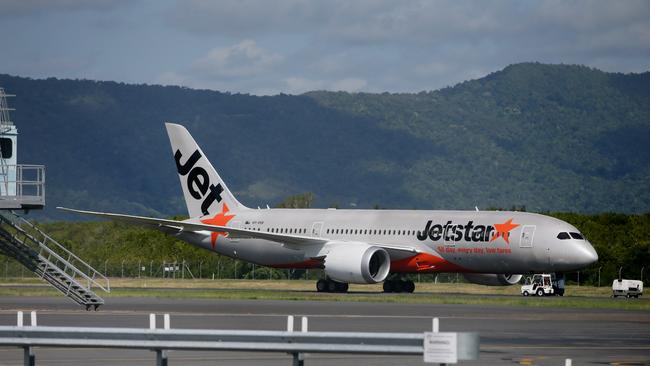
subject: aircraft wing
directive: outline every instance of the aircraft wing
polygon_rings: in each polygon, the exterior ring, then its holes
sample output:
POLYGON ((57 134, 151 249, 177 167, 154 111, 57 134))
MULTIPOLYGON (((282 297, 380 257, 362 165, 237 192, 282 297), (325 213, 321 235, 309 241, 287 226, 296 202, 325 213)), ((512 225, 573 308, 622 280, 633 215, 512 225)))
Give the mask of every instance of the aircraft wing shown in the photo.
POLYGON ((180 221, 121 214, 89 211, 73 209, 61 207, 57 207, 57 209, 70 212, 106 218, 138 225, 161 229, 166 232, 175 231, 178 233, 185 231, 204 231, 224 233, 228 233, 230 238, 255 238, 268 240, 276 242, 303 245, 326 244, 329 239, 286 234, 280 234, 236 228, 198 223, 187 221, 180 221))
MULTIPOLYGON (((180 221, 121 214, 89 211, 73 209, 61 207, 56 207, 58 209, 69 212, 100 217, 125 222, 142 226, 146 226, 163 231, 167 233, 179 233, 185 231, 195 232, 198 231, 204 231, 224 233, 228 233, 230 238, 255 238, 273 241, 284 244, 290 244, 299 246, 325 244, 332 240, 325 238, 313 237, 305 236, 273 233, 222 226, 212 225, 187 221, 180 221)), ((414 253, 420 252, 414 248, 401 246, 381 244, 367 243, 391 251, 414 253)))

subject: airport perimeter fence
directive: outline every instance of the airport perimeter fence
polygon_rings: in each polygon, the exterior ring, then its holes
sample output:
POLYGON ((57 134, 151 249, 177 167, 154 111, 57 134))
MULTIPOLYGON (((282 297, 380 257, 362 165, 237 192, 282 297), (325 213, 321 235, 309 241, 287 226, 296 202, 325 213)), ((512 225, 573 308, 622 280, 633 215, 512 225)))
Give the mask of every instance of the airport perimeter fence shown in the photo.
MULTIPOLYGON (((126 259, 120 260, 88 261, 91 266, 108 277, 113 278, 160 278, 183 279, 204 279, 275 280, 316 280, 324 277, 323 271, 319 269, 298 270, 294 269, 278 269, 261 266, 221 256, 215 255, 203 261, 179 259, 163 260, 132 260, 126 259)), ((617 272, 610 269, 606 271, 601 267, 597 267, 574 272, 565 273, 566 285, 577 285, 609 287, 617 277, 617 272)), ((35 275, 14 260, 4 255, 0 255, 0 279, 6 280, 14 278, 31 278, 35 275)), ((417 283, 467 283, 462 274, 454 273, 439 273, 437 274, 412 274, 405 276, 417 283)), ((632 279, 640 279, 647 284, 648 278, 643 274, 644 268, 636 274, 624 268, 622 277, 632 279)))
MULTIPOLYGON (((90 265, 100 272, 110 278, 158 278, 181 279, 205 279, 218 280, 222 279, 257 280, 317 280, 324 277, 323 270, 319 269, 275 269, 235 260, 208 262, 193 262, 185 260, 171 261, 135 261, 124 260, 120 261, 105 261, 97 262, 89 261, 90 265)), ((0 278, 6 280, 18 278, 22 279, 36 277, 29 270, 13 259, 0 255, 0 278)), ((461 274, 454 273, 441 273, 437 274, 415 274, 406 276, 415 282, 460 283, 466 282, 461 274)))

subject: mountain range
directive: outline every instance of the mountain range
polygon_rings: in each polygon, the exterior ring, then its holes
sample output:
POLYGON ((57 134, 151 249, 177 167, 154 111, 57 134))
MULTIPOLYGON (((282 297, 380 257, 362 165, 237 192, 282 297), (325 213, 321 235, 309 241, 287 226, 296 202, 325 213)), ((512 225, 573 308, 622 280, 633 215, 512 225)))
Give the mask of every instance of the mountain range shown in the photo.
POLYGON ((237 197, 249 207, 274 205, 291 195, 312 191, 316 207, 434 209, 515 208, 538 212, 557 211, 591 213, 608 211, 630 213, 650 212, 650 72, 634 74, 609 73, 579 65, 514 64, 481 78, 438 90, 415 93, 355 93, 316 91, 298 95, 256 96, 170 86, 124 84, 110 81, 36 79, 0 74, 0 87, 18 96, 9 100, 19 133, 18 158, 21 164, 46 164, 47 208, 35 217, 48 220, 79 219, 54 210, 58 206, 156 216, 187 214, 163 122, 170 121, 185 125, 237 197))

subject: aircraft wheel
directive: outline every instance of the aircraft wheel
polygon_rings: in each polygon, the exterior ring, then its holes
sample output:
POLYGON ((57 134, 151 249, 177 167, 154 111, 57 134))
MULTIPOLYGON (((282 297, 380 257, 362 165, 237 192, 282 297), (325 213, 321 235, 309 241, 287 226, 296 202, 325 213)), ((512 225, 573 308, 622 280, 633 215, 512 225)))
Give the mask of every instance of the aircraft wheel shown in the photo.
POLYGON ((327 290, 328 285, 326 280, 320 279, 319 279, 316 284, 317 293, 318 292, 326 292, 327 290))
POLYGON ((331 292, 332 293, 337 291, 337 286, 336 282, 335 282, 331 280, 327 281, 327 292, 331 292))
POLYGON ((393 292, 398 293, 400 293, 404 291, 404 281, 398 280, 394 281, 393 282, 393 292))
POLYGON ((544 290, 540 288, 540 289, 537 290, 536 294, 541 297, 544 296, 544 290))
POLYGON ((409 293, 413 293, 415 289, 415 285, 413 281, 409 280, 405 282, 403 287, 404 291, 405 292, 409 293))
POLYGON ((336 282, 337 292, 344 293, 345 293, 348 291, 349 285, 348 283, 344 283, 336 282))
POLYGON ((523 296, 527 296, 526 297, 530 295, 528 291, 524 291, 523 294, 523 296))

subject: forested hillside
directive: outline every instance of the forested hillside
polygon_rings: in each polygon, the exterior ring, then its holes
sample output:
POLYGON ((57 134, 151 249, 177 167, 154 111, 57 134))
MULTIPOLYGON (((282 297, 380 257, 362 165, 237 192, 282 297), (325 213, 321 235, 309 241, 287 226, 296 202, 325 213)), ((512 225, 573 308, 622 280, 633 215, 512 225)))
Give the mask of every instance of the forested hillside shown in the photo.
POLYGON ((243 204, 254 206, 273 205, 286 196, 300 192, 314 192, 314 206, 456 209, 523 206, 529 211, 605 212, 641 213, 650 211, 650 73, 624 75, 604 72, 580 66, 531 64, 516 64, 482 78, 440 90, 414 94, 313 92, 298 96, 282 95, 264 97, 182 88, 76 80, 36 80, 0 74, 0 85, 18 97, 8 100, 17 110, 11 115, 19 128, 19 162, 47 165, 47 208, 38 219, 77 219, 54 211, 56 205, 89 209, 166 216, 186 213, 163 122, 172 121, 185 124, 243 204))

